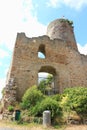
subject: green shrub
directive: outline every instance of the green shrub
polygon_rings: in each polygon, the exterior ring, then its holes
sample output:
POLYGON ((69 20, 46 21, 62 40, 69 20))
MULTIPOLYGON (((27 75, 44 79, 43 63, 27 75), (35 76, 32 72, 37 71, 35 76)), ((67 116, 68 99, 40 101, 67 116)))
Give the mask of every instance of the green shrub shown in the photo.
POLYGON ((38 90, 40 90, 44 95, 45 93, 46 85, 46 81, 45 80, 41 80, 38 86, 38 90))
MULTIPOLYGON (((51 112, 51 119, 55 120, 53 119, 58 116, 58 117, 61 116, 62 112, 62 110, 59 104, 60 98, 60 96, 58 95, 53 96, 49 96, 49 97, 42 94, 40 90, 38 90, 36 86, 32 86, 34 87, 29 88, 25 93, 22 99, 22 103, 21 104, 23 109, 27 110, 27 113, 29 117, 42 117, 43 112, 46 110, 52 111, 51 112)), ((25 114, 26 115, 25 113, 23 116, 23 118, 25 114)))
POLYGON ((14 111, 14 108, 11 104, 9 107, 8 105, 8 110, 9 112, 14 111))
POLYGON ((60 94, 56 94, 51 97, 51 98, 59 102, 61 101, 62 96, 60 94))
POLYGON ((33 86, 27 90, 24 95, 22 99, 22 101, 21 105, 23 109, 29 109, 34 106, 39 102, 41 102, 41 101, 44 97, 44 95, 40 92, 42 91, 38 90, 36 86, 33 86))
POLYGON ((73 21, 66 19, 60 19, 60 22, 66 22, 71 26, 73 27, 73 21))
POLYGON ((42 115, 45 110, 49 110, 51 113, 51 117, 53 120, 56 116, 60 116, 62 113, 62 112, 61 108, 56 100, 52 99, 50 98, 52 97, 47 97, 43 100, 41 100, 43 101, 39 103, 34 107, 33 108, 31 111, 31 115, 32 114, 35 116, 42 116, 42 115))
POLYGON ((70 110, 76 111, 78 114, 82 114, 87 113, 87 88, 83 87, 76 87, 74 88, 69 88, 65 89, 64 93, 62 94, 64 94, 62 100, 61 105, 62 103, 62 106, 64 109, 69 111, 70 110))

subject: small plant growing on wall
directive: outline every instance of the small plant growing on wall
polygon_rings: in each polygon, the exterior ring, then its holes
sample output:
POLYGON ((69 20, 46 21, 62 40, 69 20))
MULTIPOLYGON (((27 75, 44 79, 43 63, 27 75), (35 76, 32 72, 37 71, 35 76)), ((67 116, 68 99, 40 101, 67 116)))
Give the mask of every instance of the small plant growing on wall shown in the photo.
POLYGON ((11 105, 8 106, 8 111, 10 112, 14 111, 14 107, 11 105))
POLYGON ((60 22, 66 22, 71 26, 73 27, 73 21, 66 19, 60 19, 60 22))

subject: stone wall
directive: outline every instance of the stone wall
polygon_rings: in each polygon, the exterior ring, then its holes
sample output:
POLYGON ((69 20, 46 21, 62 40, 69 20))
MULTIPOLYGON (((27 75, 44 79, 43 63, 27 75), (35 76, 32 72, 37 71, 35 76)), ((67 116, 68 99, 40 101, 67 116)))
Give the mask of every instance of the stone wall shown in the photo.
MULTIPOLYGON (((74 49, 67 46, 63 40, 57 40, 59 39, 53 40, 49 40, 51 39, 47 36, 43 36, 35 38, 28 38, 24 35, 26 34, 18 34, 15 46, 15 48, 13 56, 13 60, 11 68, 10 76, 15 79, 16 84, 17 88, 17 99, 20 100, 26 90, 27 89, 33 85, 38 84, 38 72, 46 72, 51 73, 54 75, 55 79, 55 87, 60 91, 58 92, 62 92, 64 88, 68 87, 81 86, 87 86, 87 82, 86 75, 84 68, 86 69, 87 64, 86 60, 84 64, 84 58, 83 59, 79 52, 74 49), (38 58, 38 50, 40 46, 40 45, 44 45, 45 51, 45 55, 46 55, 45 59, 42 59, 38 58)), ((82 56, 84 57, 86 56, 82 56)))
POLYGON ((65 23, 65 24, 62 29, 62 30, 65 34, 64 33, 63 36, 68 32, 67 35, 66 39, 63 38, 62 35, 60 32, 61 31, 60 27, 63 26, 59 24, 62 24, 58 22, 59 25, 57 27, 59 27, 58 37, 51 37, 53 34, 50 37, 45 35, 46 36, 44 36, 29 38, 23 33, 18 33, 14 49, 13 56, 10 68, 7 79, 7 81, 11 78, 15 79, 15 86, 17 86, 16 95, 16 100, 19 101, 20 101, 24 93, 27 89, 33 85, 38 85, 38 73, 41 72, 47 72, 53 74, 55 79, 55 87, 58 91, 60 93, 62 92, 64 88, 71 87, 79 86, 83 86, 87 87, 87 56, 83 55, 81 55, 78 51, 76 43, 74 36, 73 31, 70 32, 71 27, 65 23), (42 59, 38 57, 38 53, 39 51, 45 54, 45 59, 42 59), (70 36, 71 38, 68 37, 70 36), (60 33, 60 37, 59 36, 60 33))
POLYGON ((77 50, 78 50, 77 47, 75 38, 74 34, 73 25, 72 26, 73 22, 71 25, 71 21, 70 21, 66 19, 57 19, 53 21, 48 25, 47 30, 47 35, 52 39, 60 39, 66 41, 68 45, 77 50))
POLYGON ((5 88, 3 90, 3 96, 2 101, 3 105, 2 103, 3 108, 7 110, 9 106, 12 106, 10 105, 14 106, 16 102, 16 98, 17 92, 16 93, 17 86, 16 88, 14 78, 10 78, 8 81, 8 83, 7 83, 5 88))

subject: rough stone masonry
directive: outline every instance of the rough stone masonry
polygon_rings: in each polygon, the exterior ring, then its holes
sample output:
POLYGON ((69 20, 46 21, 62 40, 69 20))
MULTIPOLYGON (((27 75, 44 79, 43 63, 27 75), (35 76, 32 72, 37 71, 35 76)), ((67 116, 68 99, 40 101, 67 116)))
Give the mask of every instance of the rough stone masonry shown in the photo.
POLYGON ((73 27, 66 19, 59 19, 55 20, 49 24, 47 30, 47 34, 43 36, 36 37, 30 38, 26 37, 25 33, 18 33, 17 36, 13 54, 12 60, 9 71, 7 76, 7 80, 5 90, 9 90, 10 90, 9 94, 8 91, 3 96, 4 102, 8 101, 8 99, 12 99, 11 102, 18 101, 20 101, 24 93, 28 88, 33 86, 34 85, 38 85, 38 73, 41 72, 46 72, 51 73, 54 77, 54 86, 58 91, 58 93, 62 93, 63 89, 69 87, 73 87, 80 86, 87 87, 87 55, 82 55, 78 50, 75 38, 74 36, 73 27), (45 56, 45 58, 43 59, 38 57, 38 52, 42 52, 45 56), (14 94, 10 94, 11 93, 11 88, 15 88, 17 89, 12 89, 13 93, 14 94), (10 89, 6 89, 6 87, 8 88, 10 89))

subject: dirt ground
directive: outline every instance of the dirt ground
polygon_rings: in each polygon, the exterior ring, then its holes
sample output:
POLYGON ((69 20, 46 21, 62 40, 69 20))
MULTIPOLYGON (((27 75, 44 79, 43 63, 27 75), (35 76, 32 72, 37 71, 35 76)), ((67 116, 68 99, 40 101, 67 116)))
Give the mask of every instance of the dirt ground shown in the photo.
POLYGON ((20 128, 18 127, 19 128, 15 127, 1 127, 0 125, 0 130, 87 130, 87 126, 70 126, 66 128, 56 129, 51 128, 47 128, 35 127, 29 128, 31 127, 27 128, 29 127, 24 128, 20 128))
POLYGON ((5 122, 1 120, 0 121, 0 130, 87 130, 87 125, 73 125, 63 126, 62 128, 58 128, 56 129, 52 127, 44 128, 43 125, 30 124, 28 125, 16 125, 16 124, 11 122, 10 124, 7 120, 7 123, 5 120, 5 122))
POLYGON ((87 125, 70 125, 72 126, 68 126, 63 130, 87 130, 87 125))
POLYGON ((87 130, 87 125, 74 125, 64 126, 63 128, 59 128, 55 129, 52 127, 44 128, 43 126, 39 125, 30 125, 28 126, 24 125, 26 126, 19 125, 9 124, 6 122, 2 123, 4 122, 0 121, 0 130, 87 130))

